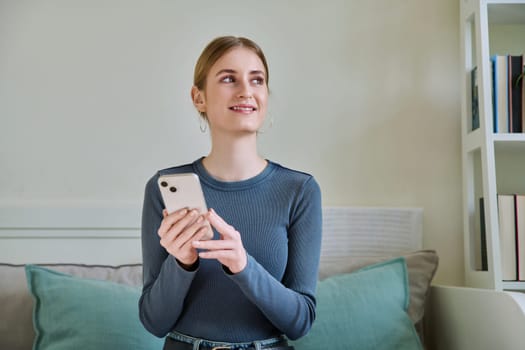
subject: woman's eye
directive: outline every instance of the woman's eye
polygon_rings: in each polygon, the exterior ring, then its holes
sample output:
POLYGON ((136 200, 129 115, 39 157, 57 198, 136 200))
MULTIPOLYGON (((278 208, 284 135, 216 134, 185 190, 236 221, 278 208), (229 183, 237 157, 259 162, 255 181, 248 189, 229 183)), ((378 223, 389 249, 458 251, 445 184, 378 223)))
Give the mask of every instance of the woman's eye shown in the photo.
POLYGON ((252 81, 254 84, 259 85, 263 85, 264 83, 264 78, 260 77, 256 78, 255 77, 252 81))
POLYGON ((226 76, 222 78, 221 81, 221 82, 230 83, 234 81, 234 78, 231 76, 226 76))

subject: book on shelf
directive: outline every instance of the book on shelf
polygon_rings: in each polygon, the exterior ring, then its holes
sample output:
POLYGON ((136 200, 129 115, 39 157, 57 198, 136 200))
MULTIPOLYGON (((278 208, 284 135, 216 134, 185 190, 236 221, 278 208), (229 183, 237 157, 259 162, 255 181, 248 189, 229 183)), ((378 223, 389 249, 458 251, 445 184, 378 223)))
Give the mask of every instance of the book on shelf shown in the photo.
POLYGON ((514 133, 519 133, 523 131, 522 126, 522 87, 523 85, 521 77, 523 70, 523 55, 508 55, 508 85, 509 100, 508 104, 509 108, 509 132, 514 133))
POLYGON ((508 126, 508 82, 508 59, 506 55, 492 55, 493 69, 493 90, 494 96, 493 111, 494 133, 506 133, 509 131, 508 126))
POLYGON ((524 132, 525 132, 525 88, 523 82, 523 81, 525 78, 525 58, 524 61, 524 71, 521 76, 520 81, 521 79, 521 131, 524 132))
POLYGON ((471 100, 472 130, 478 129, 480 125, 479 104, 478 80, 477 67, 474 67, 471 72, 471 100))
POLYGON ((476 264, 476 270, 484 271, 488 271, 487 247, 486 242, 485 214, 484 207, 484 199, 480 197, 479 202, 480 228, 479 229, 480 234, 477 242, 476 243, 476 252, 475 256, 476 264))
POLYGON ((520 133, 524 132, 525 120, 525 92, 523 87, 524 59, 524 55, 495 55, 491 56, 493 117, 494 133, 520 133))
POLYGON ((518 265, 517 260, 517 246, 515 220, 515 214, 514 195, 498 195, 498 210, 499 228, 500 250, 502 280, 507 281, 516 281, 518 278, 518 273, 517 269, 518 265))

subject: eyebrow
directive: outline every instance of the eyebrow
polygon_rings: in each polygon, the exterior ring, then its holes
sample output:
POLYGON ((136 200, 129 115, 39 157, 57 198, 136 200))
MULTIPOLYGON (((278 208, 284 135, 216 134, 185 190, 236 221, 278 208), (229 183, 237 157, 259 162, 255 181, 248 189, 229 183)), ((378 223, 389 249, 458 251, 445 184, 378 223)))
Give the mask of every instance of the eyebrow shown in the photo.
MULTIPOLYGON (((222 69, 216 73, 216 76, 218 76, 221 74, 227 73, 232 74, 237 73, 235 70, 231 69, 222 69)), ((265 76, 265 74, 263 71, 259 70, 253 70, 249 72, 250 75, 254 75, 261 74, 265 76)))

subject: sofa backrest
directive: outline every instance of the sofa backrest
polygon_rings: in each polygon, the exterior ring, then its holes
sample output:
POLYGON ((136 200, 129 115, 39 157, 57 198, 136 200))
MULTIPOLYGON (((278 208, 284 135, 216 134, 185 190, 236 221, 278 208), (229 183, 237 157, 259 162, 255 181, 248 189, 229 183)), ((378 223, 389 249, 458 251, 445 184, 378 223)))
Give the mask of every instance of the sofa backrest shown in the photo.
MULTIPOLYGON (((25 231, 19 230, 17 235, 0 226, 0 250, 9 250, 9 255, 4 255, 0 251, 0 256, 16 256, 14 260, 0 261, 0 345, 0 349, 31 349, 34 336, 32 321, 33 300, 28 291, 23 264, 34 263, 62 272, 80 277, 107 280, 137 286, 142 284, 142 268, 140 264, 140 235, 132 230, 121 230, 113 229, 110 236, 100 233, 108 228, 95 227, 81 229, 73 227, 70 232, 62 228, 52 231, 35 227, 25 231), (100 249, 111 249, 114 256, 116 244, 126 257, 114 257, 115 262, 99 261, 100 249), (29 242, 38 246, 42 240, 46 243, 41 245, 39 255, 28 254, 26 248, 29 242), (70 250, 80 257, 77 261, 64 253, 70 250), (132 253, 130 261, 129 249, 132 253)), ((432 251, 420 251, 422 239, 422 210, 417 208, 372 208, 350 207, 324 207, 323 212, 323 235, 319 276, 321 279, 333 274, 351 272, 363 266, 387 259, 394 256, 405 255, 410 277, 411 299, 409 314, 415 324, 420 322, 423 315, 423 306, 427 291, 437 266, 437 255, 432 251)))

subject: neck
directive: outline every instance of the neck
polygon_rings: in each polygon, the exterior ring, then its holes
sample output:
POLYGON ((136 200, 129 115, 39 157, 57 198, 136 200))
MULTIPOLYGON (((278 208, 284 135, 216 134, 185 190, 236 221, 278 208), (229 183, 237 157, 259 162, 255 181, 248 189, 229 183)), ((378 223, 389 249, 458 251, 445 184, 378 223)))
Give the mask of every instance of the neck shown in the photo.
POLYGON ((222 137, 220 142, 214 139, 212 134, 212 148, 208 156, 203 159, 203 164, 207 171, 214 177, 223 181, 242 181, 254 177, 264 170, 267 164, 266 160, 259 156, 257 152, 257 142, 256 137, 249 137, 237 138, 225 140, 222 137))

